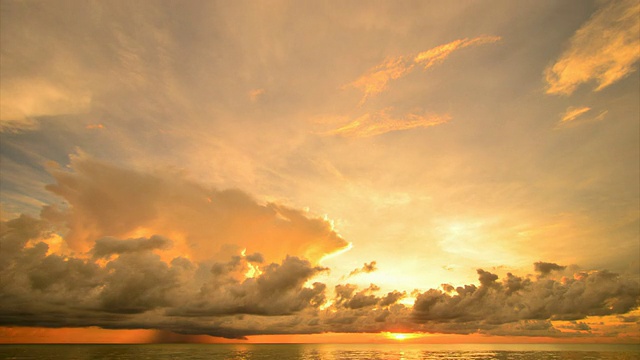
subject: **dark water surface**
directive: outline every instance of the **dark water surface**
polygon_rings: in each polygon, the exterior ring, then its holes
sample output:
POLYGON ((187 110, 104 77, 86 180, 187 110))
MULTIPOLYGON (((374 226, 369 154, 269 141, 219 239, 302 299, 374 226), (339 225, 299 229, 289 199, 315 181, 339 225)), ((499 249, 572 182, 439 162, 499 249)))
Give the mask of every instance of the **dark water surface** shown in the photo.
POLYGON ((476 360, 495 359, 512 359, 516 360, 541 359, 575 360, 582 359, 600 359, 617 360, 640 359, 640 346, 630 345, 550 345, 546 344, 522 345, 495 345, 475 344, 453 345, 373 344, 293 344, 236 345, 218 344, 213 345, 197 344, 152 344, 148 345, 0 345, 0 359, 78 360, 93 359, 134 359, 138 360, 149 359, 157 360, 172 359, 218 359, 249 360, 268 359, 287 360, 300 359, 309 360, 372 359, 387 360, 396 359, 400 360, 429 359, 472 359, 476 360))

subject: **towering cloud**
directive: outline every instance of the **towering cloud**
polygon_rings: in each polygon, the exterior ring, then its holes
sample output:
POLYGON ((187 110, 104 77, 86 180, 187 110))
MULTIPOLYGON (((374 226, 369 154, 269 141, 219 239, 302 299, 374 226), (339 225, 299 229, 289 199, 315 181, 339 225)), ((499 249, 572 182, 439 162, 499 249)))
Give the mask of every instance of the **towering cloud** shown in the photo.
POLYGON ((141 248, 166 247, 162 239, 157 237, 144 241, 122 243, 113 238, 151 237, 156 234, 173 240, 173 252, 196 260, 215 259, 223 260, 245 249, 262 254, 267 261, 278 261, 289 255, 298 255, 316 262, 325 255, 341 249, 349 245, 332 228, 331 224, 323 219, 310 217, 304 212, 274 203, 260 204, 248 195, 238 190, 213 190, 188 180, 180 174, 142 173, 122 168, 81 156, 72 159, 73 172, 57 170, 53 173, 57 183, 48 188, 66 200, 67 207, 61 210, 48 206, 43 213, 44 217, 68 229, 64 239, 74 251, 87 252, 97 240, 94 256, 126 252, 141 248))

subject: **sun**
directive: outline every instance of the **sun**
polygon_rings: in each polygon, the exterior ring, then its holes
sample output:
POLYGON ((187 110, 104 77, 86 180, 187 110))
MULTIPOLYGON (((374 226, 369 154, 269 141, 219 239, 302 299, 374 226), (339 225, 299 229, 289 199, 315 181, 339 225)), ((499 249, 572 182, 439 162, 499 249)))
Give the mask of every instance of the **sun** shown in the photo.
POLYGON ((411 333, 397 333, 385 332, 384 335, 387 339, 390 339, 399 341, 403 341, 408 339, 412 339, 416 338, 421 337, 421 334, 411 333))
POLYGON ((394 339, 399 340, 405 340, 407 338, 407 334, 399 333, 397 334, 392 334, 394 339))

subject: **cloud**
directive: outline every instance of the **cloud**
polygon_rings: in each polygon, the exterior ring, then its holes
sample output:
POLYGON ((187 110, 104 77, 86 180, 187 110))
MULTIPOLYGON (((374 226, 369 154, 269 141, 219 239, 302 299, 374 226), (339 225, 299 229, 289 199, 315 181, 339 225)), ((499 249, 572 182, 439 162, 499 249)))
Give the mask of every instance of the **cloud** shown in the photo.
POLYGON ((637 31, 640 26, 640 4, 635 0, 607 1, 572 37, 568 47, 556 62, 545 70, 545 75, 548 86, 546 92, 550 94, 571 95, 579 85, 592 81, 597 81, 596 92, 620 80, 635 70, 634 65, 640 58, 640 38, 637 31))
POLYGON ((99 123, 97 124, 87 124, 85 128, 89 130, 101 130, 105 129, 105 126, 103 124, 99 124, 99 123))
POLYGON ((395 58, 389 58, 382 63, 371 69, 365 74, 351 83, 344 86, 345 87, 353 87, 362 91, 364 94, 360 104, 363 104, 370 96, 375 95, 386 90, 388 81, 397 79, 405 75, 412 70, 413 66, 410 61, 403 57, 397 57, 395 58))
MULTIPOLYGON (((415 321, 422 323, 477 323, 488 328, 492 328, 498 325, 533 320, 578 320, 586 317, 625 313, 637 307, 640 293, 638 283, 607 271, 599 271, 588 273, 577 273, 573 279, 563 278, 559 281, 546 278, 533 281, 510 274, 500 283, 497 275, 478 269, 481 286, 469 285, 457 287, 455 295, 432 289, 420 294, 416 299, 412 314, 415 321)), ((563 267, 552 263, 537 263, 536 270, 547 274, 554 270, 564 269, 563 267)))
POLYGON ((564 114, 561 119, 561 122, 567 122, 575 120, 578 117, 582 115, 591 110, 591 108, 589 107, 569 107, 564 114))
POLYGON ((559 325, 558 328, 581 331, 591 331, 592 329, 587 323, 583 322, 570 321, 568 324, 564 325, 559 325))
POLYGON ((348 276, 349 277, 362 273, 369 273, 373 272, 377 270, 377 265, 376 261, 372 261, 369 263, 364 263, 363 267, 361 268, 356 269, 352 270, 348 276))
POLYGON ((471 39, 459 39, 446 44, 440 45, 425 51, 421 52, 412 58, 409 56, 403 56, 387 58, 385 61, 369 70, 363 75, 354 81, 348 84, 343 86, 343 88, 353 87, 362 91, 363 95, 360 106, 370 97, 378 94, 386 90, 388 82, 401 78, 411 72, 416 65, 422 66, 425 70, 444 61, 452 52, 466 47, 491 43, 499 41, 502 38, 495 36, 481 36, 471 39))
MULTIPOLYGON (((343 88, 353 87, 362 91, 364 95, 359 103, 360 107, 367 99, 384 91, 391 80, 399 79, 411 72, 416 65, 422 66, 425 70, 444 61, 450 54, 459 49, 472 46, 496 42, 502 38, 495 36, 482 36, 471 39, 466 38, 453 41, 422 52, 413 57, 403 56, 387 58, 384 62, 374 67, 354 81, 343 86, 343 88)), ((326 135, 337 135, 347 137, 369 137, 395 131, 423 128, 442 124, 450 121, 451 117, 447 115, 410 113, 394 118, 388 114, 390 107, 373 113, 366 113, 358 117, 342 127, 322 133, 326 135)))
POLYGON ((171 243, 169 239, 156 235, 148 239, 144 238, 122 240, 114 238, 108 237, 96 240, 92 253, 95 258, 105 258, 111 255, 138 252, 157 249, 165 249, 170 247, 171 243))
POLYGON ((266 90, 261 88, 259 89, 253 89, 248 92, 248 96, 249 98, 252 102, 256 102, 258 100, 264 95, 265 91, 266 90))
POLYGON ((344 249, 349 244, 333 230, 331 223, 321 218, 312 218, 304 211, 273 203, 261 204, 244 192, 237 190, 214 190, 188 180, 183 175, 175 173, 141 173, 94 160, 85 156, 77 156, 72 159, 71 171, 53 170, 55 184, 48 186, 49 190, 63 198, 67 204, 66 208, 45 207, 43 215, 65 230, 65 240, 73 251, 88 252, 98 240, 97 252, 102 255, 108 243, 113 248, 115 240, 101 239, 107 237, 121 239, 160 236, 171 239, 173 243, 172 253, 178 253, 196 260, 225 259, 246 249, 251 253, 258 252, 269 262, 278 261, 289 255, 298 255, 317 263, 325 255, 344 249))
POLYGON ((534 270, 539 273, 543 276, 549 275, 552 271, 560 271, 564 270, 567 266, 562 266, 554 263, 542 262, 537 262, 535 263, 534 264, 534 270))
MULTIPOLYGON (((72 327, 98 326, 109 329, 155 329, 184 334, 203 334, 240 339, 247 335, 300 333, 404 331, 458 333, 481 333, 503 335, 565 336, 550 320, 577 320, 593 315, 625 314, 638 305, 639 288, 636 282, 606 271, 580 272, 573 277, 557 280, 547 277, 534 280, 509 274, 499 283, 498 275, 478 269, 480 285, 463 285, 446 293, 434 289, 418 294, 413 307, 397 303, 407 294, 396 290, 378 296, 379 288, 373 284, 363 290, 352 284, 336 285, 334 297, 329 294, 325 284, 312 280, 315 276, 328 270, 295 256, 288 256, 277 263, 261 263, 259 254, 233 256, 225 262, 193 261, 180 256, 165 260, 156 253, 170 240, 147 238, 120 240, 110 239, 94 243, 93 254, 100 248, 114 255, 108 258, 87 258, 50 253, 46 240, 52 236, 52 225, 41 219, 23 216, 0 224, 0 277, 0 326, 72 327), (247 275, 253 265, 259 268, 252 277, 247 275)), ((577 322, 575 328, 586 328, 577 322)))
POLYGON ((425 128, 443 124, 450 121, 451 117, 447 114, 442 115, 425 113, 421 114, 415 113, 410 113, 398 118, 389 114, 390 108, 374 113, 368 113, 363 115, 352 121, 348 124, 333 130, 323 133, 325 135, 335 135, 345 137, 369 137, 376 136, 391 132, 420 128, 425 128))
POLYGON ((561 116, 561 118, 556 127, 558 128, 575 126, 576 125, 589 122, 599 121, 603 120, 608 112, 607 110, 600 111, 597 115, 593 116, 583 116, 593 110, 589 107, 573 107, 569 106, 566 110, 561 116))
MULTIPOLYGON (((553 275, 565 275, 566 267, 542 261, 533 265, 542 276, 521 277, 509 273, 502 280, 495 274, 478 268, 478 283, 459 286, 444 284, 441 290, 433 289, 416 293, 413 307, 399 301, 407 296, 405 291, 395 290, 380 294, 380 288, 374 283, 364 289, 352 284, 339 284, 330 292, 326 284, 316 280, 317 276, 330 270, 305 257, 307 253, 317 258, 317 249, 333 249, 335 233, 322 221, 310 219, 293 209, 260 205, 245 194, 212 191, 176 175, 132 172, 85 157, 73 159, 72 171, 55 174, 57 185, 51 188, 66 197, 68 204, 66 210, 44 209, 40 219, 23 215, 0 224, 0 326, 70 327, 96 326, 109 329, 154 329, 190 335, 200 334, 236 338, 259 334, 398 331, 549 336, 569 336, 561 328, 552 326, 555 320, 577 321, 590 316, 625 315, 637 307, 640 291, 637 281, 606 271, 583 271, 556 280, 553 275), (58 244, 72 238, 77 241, 82 231, 82 240, 89 248, 84 252, 58 244), (206 253, 199 237, 206 235, 215 244, 213 253, 206 253), (211 232, 189 234, 187 224, 214 228, 211 232), (283 244, 272 240, 262 247, 260 236, 276 236, 283 244), (301 247, 286 244, 290 230, 301 247), (158 214, 166 214, 174 225, 169 232, 165 219, 158 214), (151 236, 130 236, 126 234, 150 232, 151 236), (243 227, 222 226, 236 221, 243 227), (246 227, 257 227, 249 233, 244 232, 246 227), (208 222, 195 218, 202 215, 208 222), (247 254, 245 247, 255 252, 247 254)), ((374 271, 377 265, 372 260, 357 271, 374 271)), ((586 327, 578 323, 568 331, 586 327)))
POLYGON ((444 61, 448 57, 455 51, 466 47, 492 43, 498 42, 502 38, 498 36, 482 36, 471 39, 466 38, 464 39, 460 39, 433 48, 422 52, 415 56, 414 63, 422 66, 425 70, 444 61))
POLYGON ((83 113, 88 112, 91 104, 91 94, 87 91, 75 88, 71 88, 42 79, 3 79, 0 89, 1 94, 0 101, 0 131, 6 131, 27 130, 37 128, 37 117, 83 113))
POLYGON ((194 317, 246 314, 261 315, 290 315, 309 307, 318 307, 325 302, 324 290, 327 286, 317 282, 308 287, 303 286, 310 278, 328 269, 317 266, 312 266, 309 261, 294 257, 286 257, 281 264, 272 263, 261 268, 260 275, 254 278, 248 278, 232 274, 240 268, 242 275, 247 268, 240 257, 235 257, 232 261, 226 264, 214 264, 211 270, 212 275, 197 294, 192 294, 192 298, 188 298, 185 304, 178 309, 170 310, 167 315, 194 317))

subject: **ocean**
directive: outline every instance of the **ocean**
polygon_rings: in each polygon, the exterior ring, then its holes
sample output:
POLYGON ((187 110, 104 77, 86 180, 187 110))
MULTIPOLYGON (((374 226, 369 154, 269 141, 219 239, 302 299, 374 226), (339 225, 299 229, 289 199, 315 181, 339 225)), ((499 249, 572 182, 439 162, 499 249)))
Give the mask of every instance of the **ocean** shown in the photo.
POLYGON ((142 360, 186 359, 190 360, 203 359, 254 360, 266 359, 289 360, 299 359, 308 360, 329 360, 374 359, 378 360, 451 359, 466 359, 481 360, 498 359, 503 360, 554 359, 559 360, 600 359, 615 360, 640 359, 640 345, 578 345, 524 344, 520 345, 482 344, 457 344, 449 345, 407 344, 247 344, 185 344, 109 345, 0 345, 0 359, 77 360, 99 359, 142 360))

